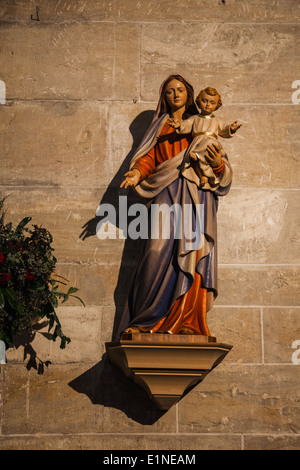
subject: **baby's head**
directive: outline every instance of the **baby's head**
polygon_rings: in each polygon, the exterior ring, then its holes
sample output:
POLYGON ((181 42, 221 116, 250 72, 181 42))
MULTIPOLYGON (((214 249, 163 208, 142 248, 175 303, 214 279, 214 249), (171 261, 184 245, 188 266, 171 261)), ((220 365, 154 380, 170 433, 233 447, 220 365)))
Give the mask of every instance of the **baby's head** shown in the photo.
POLYGON ((201 111, 202 114, 206 115, 210 114, 217 109, 222 106, 222 102, 221 97, 217 90, 214 88, 208 87, 202 90, 201 90, 199 94, 196 99, 196 102, 201 111))

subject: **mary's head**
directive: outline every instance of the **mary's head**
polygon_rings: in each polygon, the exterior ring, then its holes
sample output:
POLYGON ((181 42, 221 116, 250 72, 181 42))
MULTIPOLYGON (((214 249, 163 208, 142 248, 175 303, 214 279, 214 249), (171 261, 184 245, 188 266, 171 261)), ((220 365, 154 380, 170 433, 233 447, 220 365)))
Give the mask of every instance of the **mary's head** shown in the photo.
POLYGON ((193 114, 197 113, 197 109, 194 100, 194 90, 191 84, 190 84, 180 75, 171 75, 166 79, 161 88, 160 97, 160 115, 167 113, 170 115, 180 107, 185 107, 185 109, 183 117, 185 118, 193 114))

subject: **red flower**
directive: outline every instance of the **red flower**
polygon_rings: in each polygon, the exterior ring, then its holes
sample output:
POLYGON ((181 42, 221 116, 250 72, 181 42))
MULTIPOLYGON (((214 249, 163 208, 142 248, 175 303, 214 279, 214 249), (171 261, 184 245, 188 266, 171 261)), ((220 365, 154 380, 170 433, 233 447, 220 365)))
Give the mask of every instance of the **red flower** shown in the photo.
POLYGON ((9 284, 8 283, 11 279, 11 275, 7 273, 0 273, 0 285, 5 287, 9 284))
POLYGON ((34 280, 34 278, 35 276, 28 271, 27 270, 25 277, 25 279, 30 281, 34 280))
POLYGON ((9 252, 14 252, 19 251, 22 247, 21 243, 18 241, 12 241, 10 240, 8 244, 8 248, 9 252))
POLYGON ((2 252, 0 250, 0 264, 2 264, 4 260, 4 256, 2 252))
POLYGON ((21 243, 19 241, 15 241, 15 243, 14 241, 12 245, 14 248, 18 248, 18 249, 22 247, 21 243))

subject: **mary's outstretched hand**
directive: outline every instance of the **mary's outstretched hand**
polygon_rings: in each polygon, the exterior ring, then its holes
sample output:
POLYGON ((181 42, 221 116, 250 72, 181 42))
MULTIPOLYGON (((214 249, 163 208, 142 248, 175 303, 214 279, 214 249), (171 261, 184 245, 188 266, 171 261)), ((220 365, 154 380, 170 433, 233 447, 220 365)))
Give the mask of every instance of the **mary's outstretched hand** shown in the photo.
POLYGON ((131 170, 126 173, 125 174, 125 181, 124 179, 120 186, 121 187, 125 186, 126 189, 128 186, 132 186, 135 187, 138 183, 140 179, 141 175, 140 171, 136 169, 132 170, 131 170))

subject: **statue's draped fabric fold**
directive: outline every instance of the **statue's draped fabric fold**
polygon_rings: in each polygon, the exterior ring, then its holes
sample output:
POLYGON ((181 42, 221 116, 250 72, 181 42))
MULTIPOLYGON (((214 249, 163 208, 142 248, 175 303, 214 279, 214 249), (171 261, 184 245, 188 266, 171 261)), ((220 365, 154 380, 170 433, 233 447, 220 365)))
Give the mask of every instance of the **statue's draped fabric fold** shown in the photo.
POLYGON ((153 224, 157 224, 157 218, 153 217, 154 208, 165 207, 161 231, 168 236, 150 237, 145 241, 143 250, 140 254, 132 284, 119 327, 119 336, 128 326, 137 326, 143 331, 167 331, 177 334, 183 326, 193 330, 195 334, 210 335, 206 322, 206 313, 212 306, 217 293, 217 217, 218 197, 228 193, 231 183, 232 171, 226 155, 223 156, 224 165, 218 179, 218 187, 213 191, 200 189, 200 182, 194 167, 189 165, 187 157, 191 141, 185 136, 179 136, 167 123, 168 113, 155 118, 131 162, 130 169, 138 168, 143 178, 135 189, 139 195, 149 200, 149 217, 148 221, 149 235, 153 234, 153 224))

